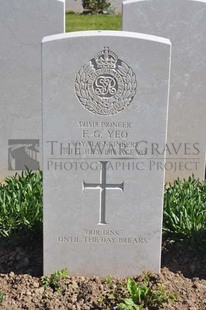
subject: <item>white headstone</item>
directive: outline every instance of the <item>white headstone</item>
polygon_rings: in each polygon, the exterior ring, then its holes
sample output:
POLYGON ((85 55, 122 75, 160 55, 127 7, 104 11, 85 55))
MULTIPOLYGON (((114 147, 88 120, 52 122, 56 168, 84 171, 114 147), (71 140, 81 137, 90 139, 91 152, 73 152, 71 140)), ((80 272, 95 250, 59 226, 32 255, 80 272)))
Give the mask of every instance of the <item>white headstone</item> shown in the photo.
MULTIPOLYGON (((150 173, 150 154, 144 154, 145 145, 144 140, 157 142, 164 146, 166 135, 168 84, 170 59, 170 41, 157 37, 126 32, 97 31, 95 32, 82 32, 48 37, 43 39, 43 122, 44 184, 44 273, 50 273, 55 270, 67 267, 72 275, 101 275, 130 276, 147 269, 159 272, 160 265, 161 236, 164 172, 161 170, 150 173)), ((161 155, 160 162, 165 162, 161 155)))
MULTIPOLYGON (((204 179, 205 171, 206 127, 206 89, 205 85, 206 79, 206 38, 205 34, 206 24, 206 1, 174 0, 160 0, 146 1, 123 1, 123 30, 142 32, 153 35, 162 36, 170 39, 172 43, 172 56, 171 81, 169 106, 167 147, 168 151, 167 158, 167 162, 165 166, 166 172, 166 181, 172 181, 178 177, 183 178, 187 178, 193 174, 200 179, 204 179)), ((158 161, 154 162, 154 169, 160 169, 158 161)))
POLYGON ((41 155, 39 152, 39 146, 41 143, 42 125, 41 106, 41 41, 44 36, 64 32, 64 0, 10 0, 8 1, 0 0, 0 36, 1 40, 0 49, 0 92, 1 96, 0 113, 0 179, 19 170, 24 169, 26 165, 29 169, 38 169, 41 155))

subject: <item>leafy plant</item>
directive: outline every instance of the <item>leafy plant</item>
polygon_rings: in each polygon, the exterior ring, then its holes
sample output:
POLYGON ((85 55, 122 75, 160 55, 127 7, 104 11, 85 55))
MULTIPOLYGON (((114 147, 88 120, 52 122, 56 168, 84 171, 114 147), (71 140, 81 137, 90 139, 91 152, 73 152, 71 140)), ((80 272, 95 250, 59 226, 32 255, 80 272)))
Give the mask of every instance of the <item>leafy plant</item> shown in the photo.
POLYGON ((113 286, 113 284, 114 280, 112 276, 111 275, 107 275, 109 276, 105 277, 104 281, 111 289, 113 286))
POLYGON ((159 285, 156 289, 151 288, 149 282, 141 283, 137 284, 133 278, 129 278, 127 282, 127 287, 129 295, 129 297, 125 298, 123 298, 122 302, 117 305, 117 309, 120 310, 141 310, 147 307, 149 309, 159 309, 160 305, 161 307, 163 303, 168 303, 175 300, 176 299, 174 295, 170 294, 165 290, 163 286, 159 285))
POLYGON ((58 270, 54 272, 49 276, 44 276, 42 282, 43 286, 45 287, 49 287, 53 289, 53 291, 57 291, 60 290, 61 286, 61 280, 65 279, 68 275, 69 274, 67 268, 60 270, 58 270))
POLYGON ((21 175, 16 175, 12 177, 5 178, 5 184, 0 184, 0 236, 7 237, 17 235, 25 236, 25 238, 30 234, 38 235, 38 233, 42 232, 42 220, 43 222, 42 201, 43 192, 42 185, 42 171, 34 172, 27 170, 23 171, 21 175))
POLYGON ((94 13, 96 14, 97 13, 102 13, 107 10, 110 6, 111 5, 109 1, 107 0, 83 0, 82 3, 84 9, 86 9, 90 10, 94 13))
POLYGON ((200 246, 206 245, 206 181, 201 182, 193 177, 189 177, 189 179, 182 181, 178 179, 173 183, 175 184, 170 184, 166 187, 166 191, 164 197, 163 231, 163 235, 164 239, 175 241, 188 241, 192 244, 197 246, 199 242, 200 246))
POLYGON ((2 302, 4 298, 5 294, 4 293, 0 291, 0 302, 2 302))

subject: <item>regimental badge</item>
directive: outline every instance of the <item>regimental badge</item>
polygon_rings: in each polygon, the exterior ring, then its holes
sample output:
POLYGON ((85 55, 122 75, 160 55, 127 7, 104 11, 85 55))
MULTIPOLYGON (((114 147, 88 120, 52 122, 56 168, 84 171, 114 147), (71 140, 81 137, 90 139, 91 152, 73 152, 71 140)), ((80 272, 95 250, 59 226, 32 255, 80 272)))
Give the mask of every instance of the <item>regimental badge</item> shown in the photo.
POLYGON ((82 67, 76 76, 75 85, 75 91, 78 98, 83 107, 94 114, 105 115, 112 115, 125 109, 132 101, 136 93, 137 86, 136 77, 132 70, 124 61, 120 60, 114 52, 110 51, 108 47, 106 47, 101 51, 92 59, 88 63, 82 67))

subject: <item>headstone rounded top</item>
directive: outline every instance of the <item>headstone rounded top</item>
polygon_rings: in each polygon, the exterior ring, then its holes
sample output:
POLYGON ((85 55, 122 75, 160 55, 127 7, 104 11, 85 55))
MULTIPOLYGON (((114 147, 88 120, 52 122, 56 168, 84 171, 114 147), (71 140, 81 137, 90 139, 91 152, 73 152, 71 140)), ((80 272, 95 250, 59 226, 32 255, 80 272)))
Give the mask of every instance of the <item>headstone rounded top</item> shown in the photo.
POLYGON ((105 30, 101 31, 80 31, 76 32, 64 33, 43 37, 42 43, 44 43, 52 41, 61 40, 71 38, 83 37, 86 38, 86 37, 103 36, 120 37, 133 38, 151 41, 171 45, 171 41, 169 39, 162 37, 147 34, 129 31, 110 31, 105 30))

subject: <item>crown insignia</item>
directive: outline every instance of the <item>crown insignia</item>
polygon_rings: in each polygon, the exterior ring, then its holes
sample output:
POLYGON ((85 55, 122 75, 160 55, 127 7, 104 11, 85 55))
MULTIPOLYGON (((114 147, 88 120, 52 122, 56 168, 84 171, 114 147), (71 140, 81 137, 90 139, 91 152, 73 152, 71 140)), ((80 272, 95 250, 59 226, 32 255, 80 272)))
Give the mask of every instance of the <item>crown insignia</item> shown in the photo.
POLYGON ((115 68, 118 58, 116 54, 114 52, 110 51, 108 47, 105 47, 104 50, 100 51, 94 58, 97 65, 97 68, 115 68))
POLYGON ((134 95, 135 97, 137 87, 136 76, 132 69, 112 51, 107 47, 106 46, 84 65, 80 69, 76 76, 75 83, 75 91, 78 99, 84 108, 90 112, 101 116, 112 115, 120 112, 126 108, 132 102, 134 95))

